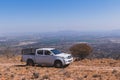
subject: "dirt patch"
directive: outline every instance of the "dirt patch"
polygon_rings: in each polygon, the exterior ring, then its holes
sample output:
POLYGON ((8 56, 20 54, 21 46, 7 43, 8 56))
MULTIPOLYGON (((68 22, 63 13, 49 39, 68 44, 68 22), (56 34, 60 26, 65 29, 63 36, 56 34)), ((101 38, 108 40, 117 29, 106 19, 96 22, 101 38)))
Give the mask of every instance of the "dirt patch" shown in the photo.
POLYGON ((120 62, 119 60, 105 59, 98 59, 90 60, 86 59, 81 61, 72 63, 72 64, 65 68, 59 68, 49 67, 33 66, 35 67, 30 66, 26 66, 25 63, 21 63, 19 60, 21 59, 16 57, 11 59, 13 60, 7 61, 7 59, 3 59, 1 60, 5 60, 0 63, 0 80, 120 80, 120 62))

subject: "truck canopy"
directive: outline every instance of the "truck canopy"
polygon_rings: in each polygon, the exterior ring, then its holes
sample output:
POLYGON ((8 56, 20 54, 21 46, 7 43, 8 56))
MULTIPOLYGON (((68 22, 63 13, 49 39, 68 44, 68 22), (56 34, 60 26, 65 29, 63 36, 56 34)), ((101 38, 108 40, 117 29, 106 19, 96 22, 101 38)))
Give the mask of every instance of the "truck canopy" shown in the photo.
POLYGON ((32 54, 33 53, 34 54, 36 50, 37 49, 39 48, 25 48, 27 49, 22 49, 21 53, 23 54, 27 54, 31 53, 32 54))

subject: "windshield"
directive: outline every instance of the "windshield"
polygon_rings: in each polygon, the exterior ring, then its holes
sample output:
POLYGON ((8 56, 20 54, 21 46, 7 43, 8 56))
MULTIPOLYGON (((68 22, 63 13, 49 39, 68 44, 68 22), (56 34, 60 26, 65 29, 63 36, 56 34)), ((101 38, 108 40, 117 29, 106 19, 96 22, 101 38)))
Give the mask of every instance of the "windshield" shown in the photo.
POLYGON ((56 55, 62 53, 58 50, 54 49, 55 50, 50 50, 56 55))

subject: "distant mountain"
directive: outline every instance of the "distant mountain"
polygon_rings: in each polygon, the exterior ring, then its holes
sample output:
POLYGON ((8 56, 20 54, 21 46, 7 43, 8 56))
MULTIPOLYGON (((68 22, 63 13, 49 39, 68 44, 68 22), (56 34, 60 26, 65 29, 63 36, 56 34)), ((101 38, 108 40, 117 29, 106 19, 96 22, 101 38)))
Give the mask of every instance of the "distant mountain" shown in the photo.
POLYGON ((64 31, 50 32, 41 32, 43 33, 39 32, 41 33, 35 32, 37 33, 34 32, 33 34, 32 32, 28 33, 13 33, 2 35, 8 38, 11 38, 13 39, 20 38, 18 39, 23 38, 29 38, 27 39, 32 38, 37 38, 38 39, 44 37, 42 38, 47 37, 120 37, 120 30, 106 31, 76 31, 72 30, 74 31, 70 30, 72 31, 69 30, 68 31, 64 31))

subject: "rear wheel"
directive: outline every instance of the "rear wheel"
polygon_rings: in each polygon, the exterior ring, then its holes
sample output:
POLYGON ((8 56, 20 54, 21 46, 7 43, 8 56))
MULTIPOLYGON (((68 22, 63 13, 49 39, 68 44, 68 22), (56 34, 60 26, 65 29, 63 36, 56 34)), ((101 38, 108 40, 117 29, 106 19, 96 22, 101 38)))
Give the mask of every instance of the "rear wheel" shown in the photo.
POLYGON ((27 65, 30 66, 34 66, 34 64, 33 60, 29 59, 27 61, 27 65))
POLYGON ((54 66, 57 68, 62 68, 63 66, 62 62, 58 60, 56 62, 55 60, 54 66))

